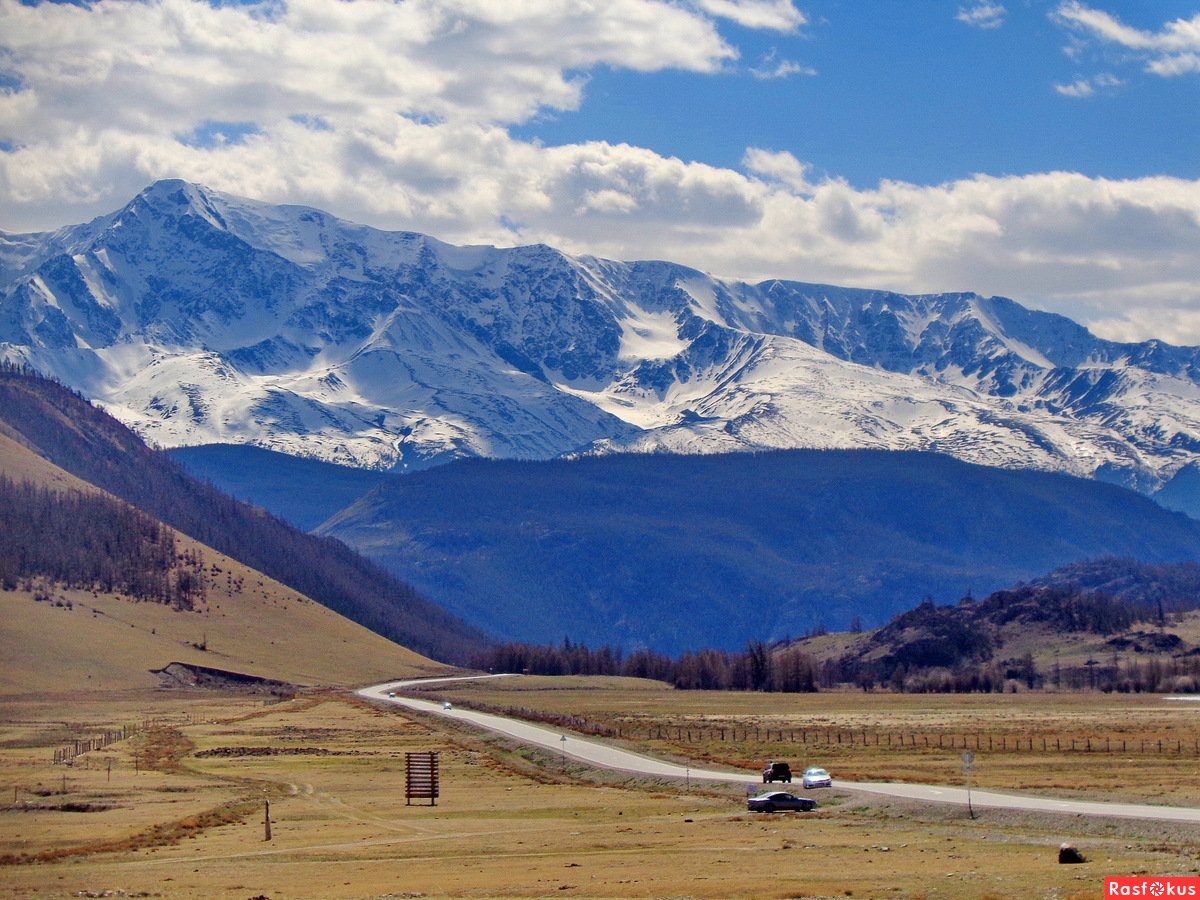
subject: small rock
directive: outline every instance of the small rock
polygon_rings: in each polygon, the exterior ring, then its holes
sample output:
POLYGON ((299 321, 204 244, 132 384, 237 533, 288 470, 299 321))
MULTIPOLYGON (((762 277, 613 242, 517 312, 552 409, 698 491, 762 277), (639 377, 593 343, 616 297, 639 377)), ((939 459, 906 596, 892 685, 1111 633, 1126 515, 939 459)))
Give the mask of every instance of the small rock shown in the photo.
POLYGON ((1078 864, 1086 862, 1085 858, 1076 847, 1068 843, 1064 843, 1059 847, 1058 862, 1061 864, 1078 864))

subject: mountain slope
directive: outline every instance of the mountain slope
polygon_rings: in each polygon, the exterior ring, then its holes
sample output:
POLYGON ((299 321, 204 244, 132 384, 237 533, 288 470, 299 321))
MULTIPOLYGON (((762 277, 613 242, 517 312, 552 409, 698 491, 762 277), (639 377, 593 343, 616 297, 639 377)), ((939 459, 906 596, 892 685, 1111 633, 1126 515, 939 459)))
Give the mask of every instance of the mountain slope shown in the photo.
POLYGON ((967 690, 1003 690, 1015 680, 1025 688, 1043 686, 1148 691, 1197 691, 1195 648, 1200 620, 1200 567, 1193 563, 1155 565, 1111 557, 1066 567, 977 600, 969 597, 943 607, 928 601, 904 612, 874 632, 820 635, 789 646, 820 657, 833 679, 914 691, 967 690))
MULTIPOLYGON (((39 577, 21 578, 13 591, 0 588, 0 691, 8 696, 37 692, 125 690, 156 687, 160 681, 150 670, 174 662, 211 667, 303 685, 355 684, 392 677, 442 674, 447 668, 371 632, 256 571, 177 532, 174 537, 181 558, 204 560, 205 595, 188 610, 157 602, 135 602, 125 597, 92 589, 72 589, 39 577)), ((0 476, 57 492, 109 496, 52 464, 22 442, 0 433, 0 476)))
POLYGON ((266 509, 302 530, 311 531, 340 510, 350 505, 372 488, 392 476, 379 471, 354 468, 291 456, 247 445, 205 445, 172 449, 167 453, 196 478, 209 482, 236 498, 266 509))
POLYGON ((801 635, 819 627, 845 627, 856 617, 879 623, 928 595, 945 600, 994 589, 1081 559, 1119 554, 1157 562, 1200 559, 1200 523, 1162 509, 1143 496, 1116 486, 1049 473, 1007 471, 961 463, 943 455, 870 451, 780 451, 711 456, 625 455, 553 462, 463 461, 385 482, 322 527, 500 638, 556 643, 562 640, 649 648, 670 653, 706 646, 740 650, 751 639, 774 640, 801 635))
POLYGON ((457 661, 488 641, 483 634, 360 557, 339 542, 306 535, 270 515, 229 498, 213 488, 195 481, 161 452, 150 450, 131 432, 114 419, 49 380, 10 368, 0 368, 0 419, 4 432, 71 474, 130 503, 185 534, 260 571, 365 626, 412 649, 446 661, 457 661))
POLYGON ((238 442, 354 466, 413 470, 458 457, 545 459, 570 453, 665 449, 692 453, 801 447, 930 450, 989 465, 1062 471, 1155 491, 1200 455, 1200 350, 1156 343, 1120 344, 1100 340, 1067 319, 975 294, 906 295, 791 282, 735 283, 665 262, 624 263, 560 253, 548 247, 454 247, 420 234, 379 232, 300 207, 277 207, 166 180, 150 187, 123 209, 91 223, 45 235, 0 235, 0 356, 27 362, 91 396, 143 436, 163 446, 238 442))

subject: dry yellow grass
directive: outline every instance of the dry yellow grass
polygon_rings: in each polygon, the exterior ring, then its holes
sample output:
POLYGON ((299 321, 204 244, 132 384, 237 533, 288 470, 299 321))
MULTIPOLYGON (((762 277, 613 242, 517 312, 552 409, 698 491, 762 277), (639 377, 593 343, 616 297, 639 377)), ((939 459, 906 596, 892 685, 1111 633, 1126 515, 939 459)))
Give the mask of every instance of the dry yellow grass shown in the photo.
POLYGON ((0 422, 0 473, 16 481, 30 481, 51 488, 62 490, 75 490, 98 491, 95 487, 79 479, 33 452, 22 442, 6 432, 4 424, 0 422))
POLYGON ((0 592, 0 695, 57 691, 70 696, 82 690, 150 689, 160 681, 150 672, 177 661, 306 685, 354 684, 383 679, 445 673, 451 669, 393 643, 274 582, 219 555, 206 553, 204 558, 243 579, 244 588, 235 594, 222 587, 210 589, 208 602, 200 612, 179 612, 159 604, 134 602, 110 595, 57 589, 51 592, 64 605, 35 601, 32 592, 0 592))

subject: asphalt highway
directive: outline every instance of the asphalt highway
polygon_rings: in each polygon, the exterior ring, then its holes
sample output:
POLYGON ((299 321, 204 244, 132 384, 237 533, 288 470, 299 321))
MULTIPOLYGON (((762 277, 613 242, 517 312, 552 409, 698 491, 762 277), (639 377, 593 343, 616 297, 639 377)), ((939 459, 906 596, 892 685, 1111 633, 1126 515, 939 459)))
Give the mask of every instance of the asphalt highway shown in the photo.
MULTIPOLYGON (((356 691, 359 696, 467 723, 573 760, 606 769, 655 777, 745 784, 756 789, 763 788, 759 771, 691 767, 668 762, 614 747, 595 739, 572 735, 544 726, 472 710, 444 707, 442 701, 429 701, 400 696, 388 697, 389 692, 448 681, 519 676, 493 675, 397 681, 366 687, 356 691)), ((972 789, 969 794, 971 807, 1046 812, 1073 815, 1200 823, 1200 809, 1128 803, 1065 800, 972 789)), ((961 787, 898 783, 852 782, 836 780, 837 788, 933 803, 968 805, 968 791, 961 787)), ((791 785, 774 785, 773 789, 789 789, 791 785)))

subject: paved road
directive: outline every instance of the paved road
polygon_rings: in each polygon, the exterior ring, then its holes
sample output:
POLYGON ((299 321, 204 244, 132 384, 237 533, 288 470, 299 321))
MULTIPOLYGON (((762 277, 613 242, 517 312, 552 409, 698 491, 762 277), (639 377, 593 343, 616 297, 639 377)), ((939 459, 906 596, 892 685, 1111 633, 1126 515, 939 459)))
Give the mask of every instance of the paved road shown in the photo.
MULTIPOLYGON (((442 703, 399 696, 387 697, 390 691, 448 681, 478 680, 481 676, 467 676, 459 678, 424 679, 392 682, 359 689, 357 695, 465 722, 572 759, 607 769, 657 777, 761 785, 761 773, 746 770, 694 768, 660 760, 607 745, 597 740, 564 735, 562 731, 492 714, 456 708, 444 709, 442 703)), ((972 807, 1050 812, 1073 815, 1200 823, 1200 809, 1139 804, 1061 800, 972 789, 970 799, 972 807)), ((929 802, 968 805, 967 790, 958 787, 897 783, 849 782, 838 780, 837 788, 929 802)), ((494 675, 485 678, 510 677, 516 676, 494 675)))

